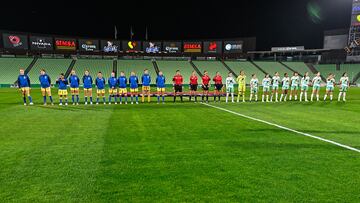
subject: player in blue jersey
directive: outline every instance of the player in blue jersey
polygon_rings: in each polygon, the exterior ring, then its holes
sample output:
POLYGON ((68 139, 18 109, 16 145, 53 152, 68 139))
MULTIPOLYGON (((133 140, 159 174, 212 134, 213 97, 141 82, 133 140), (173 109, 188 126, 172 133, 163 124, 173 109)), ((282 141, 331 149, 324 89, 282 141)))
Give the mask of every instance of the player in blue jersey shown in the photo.
POLYGON ((88 70, 86 70, 82 79, 83 83, 84 90, 85 104, 86 105, 87 105, 88 97, 90 98, 90 102, 91 106, 93 104, 92 99, 92 88, 93 80, 88 70))
POLYGON ((95 84, 97 88, 97 94, 96 103, 98 106, 99 102, 100 97, 104 98, 103 99, 103 103, 106 104, 105 93, 105 79, 102 74, 102 72, 98 72, 97 77, 95 81, 95 84))
POLYGON ((131 73, 131 76, 129 78, 130 89, 131 97, 131 104, 133 104, 133 98, 135 95, 136 100, 136 104, 138 104, 138 82, 139 82, 138 78, 133 70, 131 73))
POLYGON ((112 71, 111 76, 108 80, 109 88, 109 104, 111 104, 111 98, 114 97, 115 103, 116 105, 117 103, 117 90, 118 80, 115 76, 115 72, 113 72, 112 71))
POLYGON ((165 103, 165 94, 164 96, 165 90, 165 76, 164 76, 162 71, 159 71, 159 74, 156 79, 157 91, 157 102, 159 105, 160 101, 160 95, 162 98, 162 102, 165 103))
POLYGON ((46 99, 46 95, 48 95, 51 103, 51 105, 55 105, 53 103, 53 99, 51 93, 51 80, 49 76, 47 75, 45 70, 43 69, 40 70, 39 82, 40 80, 41 91, 43 98, 44 105, 46 105, 47 104, 46 99))
POLYGON ((80 80, 78 76, 76 74, 75 70, 72 70, 71 73, 70 78, 69 76, 70 89, 72 96, 72 102, 74 106, 75 104, 75 95, 76 97, 76 105, 79 105, 79 90, 80 80))
POLYGON ((118 79, 119 86, 119 90, 120 104, 122 104, 122 97, 125 97, 125 104, 127 104, 127 79, 123 70, 122 72, 121 70, 120 75, 118 79))
POLYGON ((23 98, 24 105, 27 105, 27 102, 26 97, 28 97, 30 106, 31 105, 33 105, 32 98, 30 95, 30 86, 31 86, 29 77, 26 75, 24 69, 20 69, 20 73, 18 77, 17 82, 20 91, 21 91, 23 98))
POLYGON ((143 104, 145 100, 145 96, 146 94, 148 98, 148 102, 150 102, 151 94, 150 89, 151 77, 150 77, 148 69, 145 69, 141 79, 142 83, 142 102, 143 104))
POLYGON ((67 94, 68 96, 67 86, 68 82, 63 73, 61 73, 59 78, 56 81, 56 82, 58 85, 59 91, 58 89, 59 100, 59 104, 60 106, 64 104, 62 102, 64 98, 65 101, 65 104, 67 107, 68 103, 68 99, 67 94))

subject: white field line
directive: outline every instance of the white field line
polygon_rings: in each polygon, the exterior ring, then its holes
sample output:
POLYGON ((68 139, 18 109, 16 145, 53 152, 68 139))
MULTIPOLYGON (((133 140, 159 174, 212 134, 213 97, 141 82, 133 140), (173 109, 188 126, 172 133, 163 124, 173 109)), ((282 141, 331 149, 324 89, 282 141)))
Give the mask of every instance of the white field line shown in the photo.
POLYGON ((285 130, 292 132, 308 137, 315 139, 332 144, 346 149, 354 151, 360 153, 360 149, 354 148, 350 146, 346 145, 330 140, 326 139, 316 136, 306 133, 302 132, 292 129, 286 127, 273 123, 259 119, 242 114, 236 112, 223 108, 209 104, 205 103, 200 103, 202 104, 213 108, 227 112, 232 114, 246 118, 252 120, 267 124, 285 130))

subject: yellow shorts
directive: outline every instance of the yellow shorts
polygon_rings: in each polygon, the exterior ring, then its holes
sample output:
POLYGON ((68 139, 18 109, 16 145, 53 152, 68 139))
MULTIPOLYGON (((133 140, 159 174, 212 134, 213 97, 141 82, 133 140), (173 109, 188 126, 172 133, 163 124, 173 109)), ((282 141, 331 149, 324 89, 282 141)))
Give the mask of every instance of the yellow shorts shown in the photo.
POLYGON ((130 92, 133 93, 137 93, 138 92, 138 88, 130 88, 130 92))
POLYGON ((92 91, 92 88, 84 88, 84 91, 92 91))
POLYGON ((115 88, 113 89, 109 89, 109 94, 114 95, 112 94, 117 94, 117 89, 115 88))
POLYGON ((76 92, 75 91, 79 92, 79 88, 70 88, 71 93, 72 92, 76 92))
POLYGON ((145 91, 150 91, 150 86, 142 86, 142 90, 145 91))
POLYGON ((238 91, 241 92, 245 92, 246 90, 246 85, 242 85, 240 84, 238 88, 238 91))
POLYGON ((105 89, 97 89, 97 94, 105 94, 105 89))
POLYGON ((127 94, 127 88, 119 88, 119 94, 127 94))
POLYGON ((30 87, 23 87, 21 88, 22 94, 27 94, 25 95, 30 96, 30 87))
POLYGON ((49 87, 47 88, 41 88, 41 90, 42 94, 46 94, 45 93, 49 95, 50 97, 51 95, 51 88, 49 87))
POLYGON ((60 90, 59 88, 58 93, 58 95, 61 96, 67 96, 68 95, 68 91, 66 90, 60 90))
POLYGON ((165 88, 157 88, 157 92, 165 92, 165 88))

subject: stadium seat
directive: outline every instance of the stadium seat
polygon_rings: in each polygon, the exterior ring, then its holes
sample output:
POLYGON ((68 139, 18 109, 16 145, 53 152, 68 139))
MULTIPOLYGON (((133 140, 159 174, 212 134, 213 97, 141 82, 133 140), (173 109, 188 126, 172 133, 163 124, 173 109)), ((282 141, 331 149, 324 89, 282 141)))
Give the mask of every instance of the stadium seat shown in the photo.
POLYGON ((85 70, 89 70, 93 78, 94 81, 98 72, 101 71, 106 79, 107 78, 108 78, 113 70, 113 60, 109 59, 78 59, 75 64, 73 68, 75 71, 76 69, 77 74, 81 79, 84 74, 85 70))
MULTIPOLYGON (((347 72, 349 77, 350 81, 353 81, 354 77, 356 77, 356 76, 360 71, 360 65, 358 64, 341 64, 340 68, 341 72, 342 75, 344 73, 342 72, 347 72)), ((360 79, 356 80, 359 81, 359 80, 360 79)))
POLYGON ((238 75, 239 75, 240 71, 243 70, 247 76, 247 78, 248 78, 246 82, 249 84, 250 83, 250 79, 252 74, 256 74, 259 80, 264 77, 264 73, 261 71, 251 63, 247 61, 225 61, 226 64, 238 75))
POLYGON ((126 75, 127 78, 129 78, 130 74, 131 71, 135 71, 136 75, 138 76, 140 81, 138 82, 141 82, 141 77, 143 73, 144 69, 148 69, 151 77, 152 78, 151 81, 152 84, 155 84, 156 77, 157 75, 151 60, 118 60, 117 65, 118 75, 119 77, 120 71, 124 71, 126 75))
POLYGON ((223 79, 223 82, 224 84, 229 71, 227 70, 221 62, 217 61, 193 61, 194 63, 201 72, 203 73, 205 70, 208 71, 210 77, 213 78, 218 70, 218 73, 219 71, 223 79))
POLYGON ((19 74, 19 69, 22 68, 26 69, 30 64, 32 62, 33 58, 0 58, 0 84, 12 84, 16 81, 19 74))
POLYGON ((304 62, 282 62, 286 65, 296 71, 302 75, 304 75, 305 72, 309 72, 310 76, 314 75, 313 74, 311 71, 304 62))
POLYGON ((282 77, 284 74, 285 73, 289 73, 287 74, 292 75, 292 71, 291 71, 279 63, 277 62, 270 62, 256 61, 255 64, 256 64, 272 76, 273 76, 275 72, 279 72, 279 73, 282 77))
POLYGON ((65 73, 67 70, 72 60, 73 59, 47 59, 39 58, 29 73, 30 80, 31 80, 33 84, 38 84, 40 83, 38 78, 39 78, 40 71, 41 69, 45 69, 47 73, 50 77, 52 80, 53 85, 60 74, 61 73, 65 73))
MULTIPOLYGON (((166 83, 168 84, 172 84, 172 79, 175 74, 176 69, 177 70, 180 70, 184 78, 184 84, 189 84, 190 81, 189 80, 191 74, 194 69, 193 68, 188 61, 170 61, 158 60, 157 63, 160 70, 162 71, 166 78, 166 83)), ((200 83, 200 79, 199 77, 199 81, 200 83)))

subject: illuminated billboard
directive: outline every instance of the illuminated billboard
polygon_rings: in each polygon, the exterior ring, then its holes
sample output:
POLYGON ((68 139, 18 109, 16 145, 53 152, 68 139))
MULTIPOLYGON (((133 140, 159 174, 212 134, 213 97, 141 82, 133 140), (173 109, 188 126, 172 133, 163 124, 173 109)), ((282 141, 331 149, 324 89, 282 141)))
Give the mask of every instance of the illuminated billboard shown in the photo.
POLYGON ((28 39, 26 35, 10 34, 4 33, 3 36, 3 42, 4 48, 13 49, 21 49, 25 50, 28 49, 28 39))
POLYGON ((139 41, 122 41, 122 47, 124 51, 129 52, 137 52, 141 51, 141 42, 139 41))
POLYGON ((120 47, 120 41, 106 40, 101 40, 101 49, 103 52, 110 53, 116 53, 120 51, 121 50, 120 47))
POLYGON ((206 53, 222 53, 222 42, 220 41, 207 41, 203 43, 203 52, 206 53))
POLYGON ((30 36, 30 40, 29 41, 30 45, 30 49, 32 50, 36 50, 40 51, 42 50, 49 51, 53 50, 53 38, 51 37, 34 36, 30 36))
POLYGON ((242 53, 243 49, 243 41, 225 41, 224 44, 224 53, 242 53))
POLYGON ((161 42, 158 42, 151 41, 147 42, 143 42, 143 51, 147 53, 159 53, 161 50, 161 42))
POLYGON ((186 53, 201 53, 202 51, 202 43, 200 42, 184 42, 183 45, 183 52, 186 53))
POLYGON ((83 51, 90 52, 98 51, 99 49, 99 41, 97 40, 81 39, 79 39, 79 50, 83 51))
POLYGON ((181 42, 163 42, 163 52, 170 53, 181 53, 182 49, 181 48, 181 42))
POLYGON ((55 49, 58 50, 62 50, 75 51, 77 47, 76 45, 76 41, 75 39, 63 38, 55 38, 55 49))

